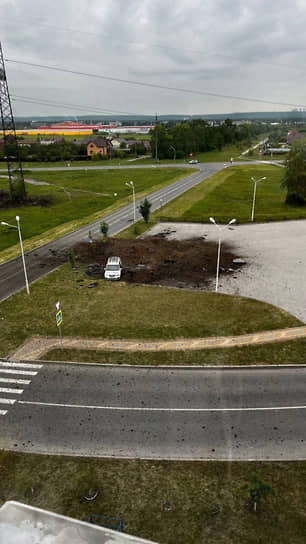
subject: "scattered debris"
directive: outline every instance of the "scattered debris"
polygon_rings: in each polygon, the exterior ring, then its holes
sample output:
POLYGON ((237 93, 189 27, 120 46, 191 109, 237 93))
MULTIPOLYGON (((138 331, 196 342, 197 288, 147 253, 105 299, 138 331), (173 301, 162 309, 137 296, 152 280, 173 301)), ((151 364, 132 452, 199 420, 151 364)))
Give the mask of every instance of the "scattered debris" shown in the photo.
MULTIPOLYGON (((217 243, 205 241, 201 238, 180 241, 176 240, 167 240, 163 235, 136 239, 132 240, 128 239, 110 238, 106 242, 93 244, 82 242, 73 247, 77 260, 85 265, 86 276, 99 279, 104 277, 104 270, 108 257, 119 254, 124 264, 122 279, 129 283, 136 283, 160 285, 182 288, 188 288, 202 289, 206 287, 211 279, 215 277, 217 257, 217 243)), ((225 242, 222 246, 220 265, 220 274, 236 272, 240 262, 234 265, 236 255, 232 253, 230 248, 225 242)))
POLYGON ((246 261, 244 259, 240 258, 236 258, 234 259, 233 260, 233 264, 236 265, 245 265, 246 263, 246 261))
POLYGON ((93 494, 90 496, 83 496, 84 500, 88 501, 92 501, 96 499, 97 498, 99 494, 99 490, 95 490, 93 494))

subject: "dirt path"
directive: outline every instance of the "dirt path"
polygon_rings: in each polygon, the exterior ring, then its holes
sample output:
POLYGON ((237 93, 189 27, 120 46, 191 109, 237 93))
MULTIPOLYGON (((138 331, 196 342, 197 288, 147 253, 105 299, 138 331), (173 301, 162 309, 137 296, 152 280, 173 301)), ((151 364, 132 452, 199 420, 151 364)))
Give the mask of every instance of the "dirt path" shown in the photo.
POLYGON ((49 351, 53 349, 63 347, 64 349, 116 351, 130 352, 137 351, 171 351, 209 349, 222 348, 280 342, 306 337, 306 326, 292 328, 280 329, 236 336, 224 337, 211 337, 191 339, 167 340, 148 341, 136 340, 125 340, 72 337, 63 337, 61 346, 59 338, 42 336, 40 337, 31 337, 13 353, 10 355, 9 359, 14 360, 38 360, 49 351))

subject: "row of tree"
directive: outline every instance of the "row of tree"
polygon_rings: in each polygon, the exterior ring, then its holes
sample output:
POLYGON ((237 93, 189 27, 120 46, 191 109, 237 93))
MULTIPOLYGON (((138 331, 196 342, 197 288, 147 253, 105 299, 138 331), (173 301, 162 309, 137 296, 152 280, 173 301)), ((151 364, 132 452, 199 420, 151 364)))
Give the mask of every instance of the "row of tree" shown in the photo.
POLYGON ((191 154, 216 150, 221 150, 225 145, 232 144, 240 144, 249 145, 255 137, 266 130, 265 125, 259 124, 242 124, 238 126, 234 125, 230 119, 226 120, 221 125, 215 126, 210 126, 205 120, 199 119, 195 119, 177 124, 173 126, 162 124, 157 124, 155 128, 151 131, 151 147, 153 156, 157 148, 157 159, 183 158, 191 154))
MULTIPOLYGON (((59 142, 55 142, 48 145, 43 145, 38 142, 30 145, 19 145, 19 152, 22 161, 54 161, 77 160, 87 159, 87 150, 85 144, 77 145, 71 142, 63 141, 59 142)), ((0 147, 0 160, 3 161, 5 157, 4 147, 0 147)), ((8 153, 12 159, 15 148, 12 144, 11 149, 8 145, 8 153)))

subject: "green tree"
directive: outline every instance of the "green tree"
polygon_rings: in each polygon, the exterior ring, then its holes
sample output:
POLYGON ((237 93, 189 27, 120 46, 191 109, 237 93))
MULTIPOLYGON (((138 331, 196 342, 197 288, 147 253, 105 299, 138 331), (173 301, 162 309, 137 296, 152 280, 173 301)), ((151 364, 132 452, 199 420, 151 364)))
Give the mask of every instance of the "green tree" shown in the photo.
POLYGON ((300 143, 294 145, 289 153, 286 163, 286 167, 285 174, 281 183, 281 186, 287 190, 286 202, 287 204, 304 206, 306 199, 306 147, 300 143))
POLYGON ((148 200, 146 197, 145 200, 142 202, 141 203, 139 207, 140 212, 146 224, 147 224, 149 220, 150 210, 152 205, 148 200))
POLYGON ((270 485, 269 485, 262 480, 261 477, 256 474, 253 474, 252 478, 249 484, 247 484, 242 488, 248 490, 249 494, 249 498, 255 512, 256 512, 262 501, 264 499, 270 494, 274 494, 274 492, 270 485))
POLYGON ((155 159, 156 147, 156 137, 157 139, 157 158, 160 159, 169 158, 169 145, 171 144, 171 140, 169 136, 168 131, 165 125, 159 123, 151 132, 151 145, 152 155, 155 159))

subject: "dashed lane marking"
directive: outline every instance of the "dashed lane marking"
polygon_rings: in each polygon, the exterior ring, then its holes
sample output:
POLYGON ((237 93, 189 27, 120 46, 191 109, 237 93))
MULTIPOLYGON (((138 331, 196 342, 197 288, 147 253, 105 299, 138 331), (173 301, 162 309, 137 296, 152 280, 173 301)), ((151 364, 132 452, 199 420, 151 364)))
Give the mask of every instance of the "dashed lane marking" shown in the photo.
POLYGON ((35 371, 19 370, 3 368, 1 366, 0 371, 0 373, 15 374, 23 375, 27 375, 36 376, 37 374, 37 372, 35 371))
POLYGON ((0 361, 0 368, 4 367, 21 368, 26 368, 30 369, 31 368, 36 369, 40 369, 44 365, 40 364, 27 363, 13 362, 6 362, 2 361, 1 363, 0 361))
MULTIPOLYGON (((16 397, 20 396, 24 392, 24 388, 18 388, 19 385, 28 385, 31 383, 31 379, 19 379, 18 375, 30 376, 32 377, 38 375, 38 370, 42 368, 42 364, 25 363, 5 361, 0 361, 0 394, 5 395, 15 395, 16 397), (3 374, 9 374, 9 377, 3 376, 3 374), (16 387, 10 387, 10 385, 16 385, 16 387)), ((2 398, 0 398, 0 405, 14 405, 18 398, 2 398)), ((5 416, 8 412, 8 410, 0 409, 0 416, 5 416)))
POLYGON ((0 393, 18 394, 22 394, 24 390, 23 389, 11 388, 0 388, 0 393))
POLYGON ((0 404, 14 404, 16 401, 16 399, 12 399, 0 398, 0 404))
POLYGON ((0 383, 18 384, 21 385, 29 385, 31 382, 31 380, 17 379, 10 378, 6 378, 0 377, 0 383))

